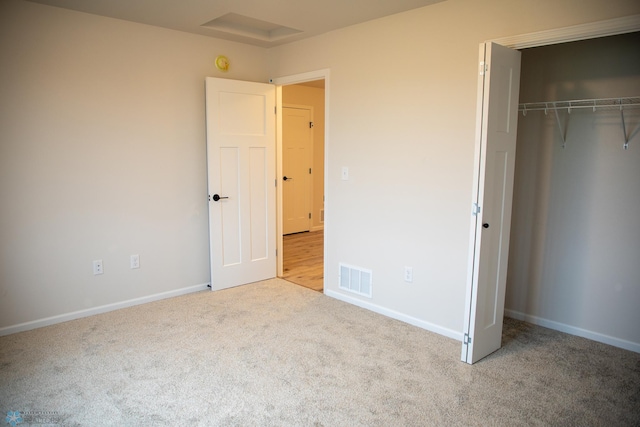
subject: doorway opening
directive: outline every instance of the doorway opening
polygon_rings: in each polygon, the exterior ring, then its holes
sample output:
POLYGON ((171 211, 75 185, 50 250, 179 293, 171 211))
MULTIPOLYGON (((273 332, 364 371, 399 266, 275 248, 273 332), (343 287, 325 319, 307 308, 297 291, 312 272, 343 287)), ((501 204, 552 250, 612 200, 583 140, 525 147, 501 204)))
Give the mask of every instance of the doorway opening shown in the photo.
POLYGON ((550 106, 549 111, 521 111, 519 115, 511 240, 507 278, 505 314, 509 317, 638 352, 638 334, 631 326, 637 318, 636 310, 627 303, 638 290, 633 284, 640 271, 638 266, 626 258, 626 254, 637 252, 638 242, 635 213, 640 207, 640 201, 633 183, 638 181, 638 152, 624 149, 625 141, 638 142, 633 133, 638 127, 639 112, 636 107, 607 107, 598 100, 611 98, 622 99, 640 94, 640 62, 634 56, 640 37, 640 33, 635 32, 522 50, 523 56, 520 104, 531 106, 533 102, 543 102, 550 106), (576 103, 571 111, 559 102, 585 99, 592 101, 597 107, 582 108, 576 103))
POLYGON ((278 203, 281 219, 282 265, 279 276, 289 281, 316 291, 322 292, 324 287, 324 206, 325 194, 324 190, 325 152, 325 78, 285 85, 281 87, 282 123, 282 134, 278 141, 281 167, 279 181, 281 187, 278 192, 281 196, 278 203))

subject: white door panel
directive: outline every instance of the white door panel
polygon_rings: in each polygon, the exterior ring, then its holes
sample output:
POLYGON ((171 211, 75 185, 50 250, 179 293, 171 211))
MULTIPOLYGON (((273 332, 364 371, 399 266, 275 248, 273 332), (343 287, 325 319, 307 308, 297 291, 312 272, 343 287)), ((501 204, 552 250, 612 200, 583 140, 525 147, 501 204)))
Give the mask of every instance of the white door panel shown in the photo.
POLYGON ((206 78, 207 159, 208 176, 211 271, 212 290, 217 290, 275 277, 276 272, 275 201, 275 87, 267 84, 212 78, 206 78), (214 194, 221 198, 215 200, 214 194))
POLYGON ((310 126, 311 118, 311 109, 284 107, 283 112, 283 182, 283 234, 288 234, 309 231, 311 227, 310 210, 312 190, 312 182, 310 173, 312 161, 312 130, 310 126))
POLYGON ((520 74, 520 52, 492 43, 481 45, 481 60, 484 64, 484 72, 479 81, 480 115, 479 120, 476 175, 474 202, 479 208, 472 220, 472 228, 470 258, 470 272, 467 290, 462 361, 473 363, 500 348, 501 342, 504 308, 515 160, 517 121, 517 109, 520 74))
POLYGON ((241 233, 240 214, 239 185, 240 168, 239 159, 239 149, 236 147, 218 147, 219 161, 217 164, 220 176, 219 178, 220 182, 218 186, 220 194, 228 198, 218 202, 219 206, 209 206, 213 210, 211 218, 216 219, 216 227, 211 230, 215 232, 216 240, 223 243, 221 253, 222 257, 221 262, 223 266, 229 266, 241 263, 240 239, 241 233))

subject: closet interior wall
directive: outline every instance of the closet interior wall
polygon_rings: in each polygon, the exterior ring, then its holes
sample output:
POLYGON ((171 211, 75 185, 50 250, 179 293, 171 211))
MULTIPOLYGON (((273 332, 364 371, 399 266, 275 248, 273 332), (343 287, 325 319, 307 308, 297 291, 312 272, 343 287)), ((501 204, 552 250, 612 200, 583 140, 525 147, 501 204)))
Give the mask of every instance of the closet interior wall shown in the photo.
MULTIPOLYGON (((566 134, 566 143, 564 147, 554 112, 537 111, 519 115, 513 211, 505 309, 506 315, 632 350, 640 351, 640 228, 640 108, 624 111, 629 148, 623 149, 624 138, 619 111, 586 109, 558 112, 566 134)), ((640 32, 622 35, 522 50, 520 103, 640 96, 640 32)))

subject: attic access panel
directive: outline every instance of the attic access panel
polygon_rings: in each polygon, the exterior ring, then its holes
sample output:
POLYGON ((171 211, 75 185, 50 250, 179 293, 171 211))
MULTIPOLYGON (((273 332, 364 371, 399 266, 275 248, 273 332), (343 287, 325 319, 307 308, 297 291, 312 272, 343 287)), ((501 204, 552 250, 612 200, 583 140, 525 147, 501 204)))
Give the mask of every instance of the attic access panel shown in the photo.
POLYGON ((229 13, 212 20, 202 25, 204 27, 227 33, 251 38, 264 41, 276 41, 302 32, 302 31, 288 27, 238 14, 234 13, 229 13))

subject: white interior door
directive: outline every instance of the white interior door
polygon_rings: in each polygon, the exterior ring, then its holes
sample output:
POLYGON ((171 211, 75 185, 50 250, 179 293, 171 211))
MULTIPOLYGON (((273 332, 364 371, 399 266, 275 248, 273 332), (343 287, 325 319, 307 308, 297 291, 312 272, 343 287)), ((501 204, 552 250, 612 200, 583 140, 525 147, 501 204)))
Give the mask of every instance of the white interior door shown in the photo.
POLYGON ((288 234, 309 231, 311 220, 311 159, 312 145, 311 110, 307 108, 298 108, 284 107, 283 112, 283 147, 282 151, 283 161, 283 176, 282 180, 283 192, 283 234, 288 234))
POLYGON ((275 158, 275 86, 267 84, 206 77, 207 170, 208 175, 211 283, 212 290, 217 290, 275 277, 276 273, 275 158))
POLYGON ((520 74, 520 52, 492 43, 487 43, 480 46, 481 74, 478 87, 479 111, 477 134, 475 191, 473 203, 475 207, 472 222, 470 258, 470 271, 467 289, 462 360, 468 363, 474 363, 500 348, 502 332, 511 217, 517 126, 517 110, 520 74))

